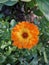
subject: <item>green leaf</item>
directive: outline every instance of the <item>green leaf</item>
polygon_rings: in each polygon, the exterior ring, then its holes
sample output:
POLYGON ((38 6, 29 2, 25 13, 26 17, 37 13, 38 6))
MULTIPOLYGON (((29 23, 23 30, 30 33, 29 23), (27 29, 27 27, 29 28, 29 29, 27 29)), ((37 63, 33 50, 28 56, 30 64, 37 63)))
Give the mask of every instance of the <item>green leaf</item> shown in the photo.
POLYGON ((37 2, 37 4, 39 8, 44 15, 47 19, 49 22, 49 0, 36 0, 37 2))
POLYGON ((16 22, 13 18, 10 23, 11 27, 14 27, 16 24, 16 22))
POLYGON ((44 58, 45 63, 48 63, 47 55, 44 47, 43 50, 44 48, 43 52, 44 58))
POLYGON ((0 0, 0 3, 3 3, 9 1, 7 0, 0 0))
POLYGON ((22 0, 20 1, 26 2, 30 2, 32 0, 22 0))
POLYGON ((0 55, 0 63, 3 63, 5 61, 6 57, 4 55, 0 55))
POLYGON ((18 2, 18 0, 14 1, 16 0, 12 1, 14 0, 10 1, 12 0, 6 2, 3 4, 10 6, 12 6, 18 2))
POLYGON ((9 45, 9 47, 5 54, 7 55, 7 56, 11 54, 12 50, 12 49, 9 45))
POLYGON ((32 1, 26 3, 26 8, 29 7, 29 8, 33 8, 35 3, 32 1))
POLYGON ((8 64, 5 65, 12 65, 8 63, 8 64))

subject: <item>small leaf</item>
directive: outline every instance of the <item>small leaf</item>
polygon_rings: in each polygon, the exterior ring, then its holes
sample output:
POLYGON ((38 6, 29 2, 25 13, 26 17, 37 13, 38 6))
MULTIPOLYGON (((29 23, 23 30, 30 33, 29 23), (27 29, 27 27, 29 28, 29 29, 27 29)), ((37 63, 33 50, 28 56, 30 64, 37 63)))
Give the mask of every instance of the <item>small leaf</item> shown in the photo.
POLYGON ((13 19, 12 19, 10 24, 12 28, 13 27, 16 25, 16 21, 13 19))

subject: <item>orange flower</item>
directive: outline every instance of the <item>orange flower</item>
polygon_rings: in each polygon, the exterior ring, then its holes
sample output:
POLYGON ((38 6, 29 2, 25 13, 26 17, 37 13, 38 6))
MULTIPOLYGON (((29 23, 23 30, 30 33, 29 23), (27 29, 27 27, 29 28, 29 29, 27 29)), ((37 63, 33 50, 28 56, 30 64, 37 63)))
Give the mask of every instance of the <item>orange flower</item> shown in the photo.
POLYGON ((35 24, 31 23, 27 22, 29 21, 24 22, 26 21, 22 21, 22 22, 17 24, 12 30, 11 33, 11 37, 13 41, 13 45, 19 48, 19 49, 24 48, 30 49, 35 46, 38 42, 39 38, 38 39, 39 32, 38 28, 35 24))

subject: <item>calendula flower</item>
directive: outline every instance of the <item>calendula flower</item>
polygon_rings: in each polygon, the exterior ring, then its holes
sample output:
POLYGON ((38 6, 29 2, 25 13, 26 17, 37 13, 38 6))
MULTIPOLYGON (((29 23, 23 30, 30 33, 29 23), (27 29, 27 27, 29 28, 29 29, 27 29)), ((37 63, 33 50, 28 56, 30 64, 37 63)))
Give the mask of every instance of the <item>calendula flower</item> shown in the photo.
POLYGON ((30 49, 36 45, 37 45, 37 44, 39 40, 39 36, 38 38, 39 32, 38 27, 34 24, 27 21, 25 21, 27 22, 23 21, 19 23, 12 29, 11 36, 11 37, 13 41, 13 45, 19 48, 20 49, 25 48, 30 49))

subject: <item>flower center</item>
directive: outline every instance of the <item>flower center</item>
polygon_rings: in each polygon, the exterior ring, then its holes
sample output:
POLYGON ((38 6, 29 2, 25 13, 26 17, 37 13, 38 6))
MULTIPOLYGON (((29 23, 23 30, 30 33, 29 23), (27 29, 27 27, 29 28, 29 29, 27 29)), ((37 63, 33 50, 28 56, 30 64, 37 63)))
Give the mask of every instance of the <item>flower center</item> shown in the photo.
POLYGON ((25 31, 22 35, 23 38, 27 38, 28 37, 28 33, 26 32, 25 31))

